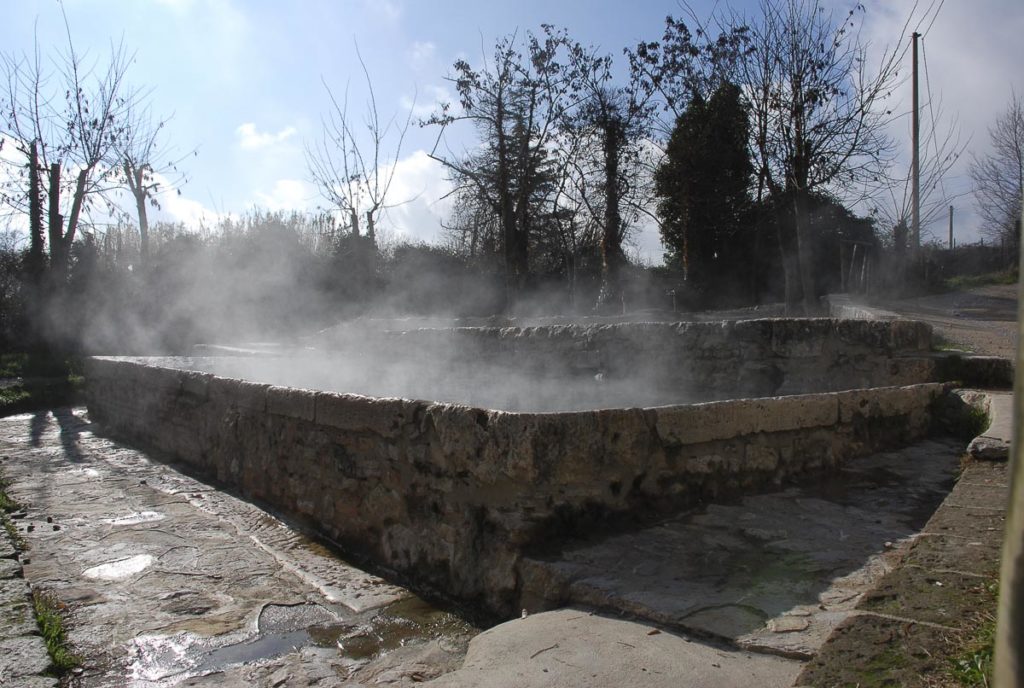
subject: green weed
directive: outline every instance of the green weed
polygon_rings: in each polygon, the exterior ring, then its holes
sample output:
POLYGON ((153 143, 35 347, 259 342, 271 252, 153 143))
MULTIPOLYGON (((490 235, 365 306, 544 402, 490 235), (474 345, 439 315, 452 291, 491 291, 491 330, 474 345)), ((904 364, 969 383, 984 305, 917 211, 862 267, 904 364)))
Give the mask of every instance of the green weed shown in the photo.
POLYGON ((969 640, 962 651, 950 659, 950 675, 963 686, 988 688, 991 684, 993 669, 993 658, 996 628, 996 618, 989 613, 975 633, 974 637, 969 640))
POLYGON ((67 641, 64 620, 68 608, 54 594, 46 592, 33 591, 33 599, 37 622, 48 649, 52 661, 51 671, 57 675, 61 675, 82 664, 81 658, 72 651, 67 641))

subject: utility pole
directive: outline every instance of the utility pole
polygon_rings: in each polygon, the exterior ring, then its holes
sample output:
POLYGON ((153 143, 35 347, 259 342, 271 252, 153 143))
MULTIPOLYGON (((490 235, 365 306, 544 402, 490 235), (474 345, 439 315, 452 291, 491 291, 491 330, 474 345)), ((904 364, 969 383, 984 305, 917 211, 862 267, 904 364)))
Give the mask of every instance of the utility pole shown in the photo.
POLYGON ((913 47, 912 56, 912 97, 913 101, 912 114, 912 147, 913 151, 912 164, 912 255, 916 260, 920 247, 920 171, 919 140, 920 136, 919 127, 919 97, 918 74, 918 40, 921 35, 915 31, 912 35, 913 47))
POLYGON ((949 222, 948 237, 949 249, 954 249, 953 226, 954 206, 950 205, 949 208, 949 222))

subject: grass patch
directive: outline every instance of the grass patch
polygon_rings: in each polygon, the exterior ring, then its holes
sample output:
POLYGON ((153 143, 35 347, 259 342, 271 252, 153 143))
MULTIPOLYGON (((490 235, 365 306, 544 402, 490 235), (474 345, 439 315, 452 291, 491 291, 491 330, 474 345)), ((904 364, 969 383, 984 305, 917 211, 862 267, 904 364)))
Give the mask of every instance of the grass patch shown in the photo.
POLYGON ((48 649, 52 662, 51 671, 57 675, 61 675, 82 664, 81 658, 72 651, 67 641, 64 620, 68 607, 53 594, 34 590, 33 595, 34 606, 37 622, 48 649))
POLYGON ((0 387, 0 417, 58 406, 72 405, 81 399, 84 382, 80 360, 39 353, 10 353, 0 355, 0 378, 7 378, 6 384, 0 387))
POLYGON ((962 650, 950 659, 949 673, 960 685, 974 687, 987 687, 992 685, 993 659, 996 629, 996 617, 991 614, 985 614, 982 622, 973 635, 965 644, 962 650))
POLYGON ((14 500, 7 495, 6 490, 11 484, 9 480, 0 471, 0 511, 7 512, 18 510, 19 506, 14 500))
POLYGON ((963 275, 950 278, 944 280, 943 285, 948 291, 954 291, 989 285, 1008 284, 1015 284, 1018 280, 1018 274, 1016 268, 1007 270, 977 275, 963 275))
POLYGON ((982 409, 974 406, 969 406, 964 413, 960 430, 962 437, 972 439, 981 435, 989 428, 990 422, 989 414, 982 409))
POLYGON ((964 354, 969 353, 969 349, 965 349, 963 345, 951 341, 945 338, 941 333, 933 332, 932 341, 932 351, 956 354, 964 354))
POLYGON ((7 514, 19 509, 20 505, 7 494, 6 490, 10 483, 0 472, 0 522, 10 539, 19 551, 23 551, 27 550, 27 544, 7 514))

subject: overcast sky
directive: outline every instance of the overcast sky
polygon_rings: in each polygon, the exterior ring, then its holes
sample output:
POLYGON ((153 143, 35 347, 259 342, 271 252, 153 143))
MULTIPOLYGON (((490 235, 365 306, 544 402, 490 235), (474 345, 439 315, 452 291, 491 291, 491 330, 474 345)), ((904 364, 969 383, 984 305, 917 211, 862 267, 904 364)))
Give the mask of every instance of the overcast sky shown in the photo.
MULTIPOLYGON (((427 114, 436 101, 452 97, 445 79, 454 60, 464 57, 475 63, 498 36, 548 23, 566 27, 574 38, 620 56, 624 47, 661 37, 665 14, 681 14, 676 2, 604 0, 518 0, 503 3, 460 0, 86 0, 64 0, 76 48, 102 60, 112 42, 122 39, 135 56, 129 77, 132 82, 150 89, 153 111, 173 116, 166 133, 173 147, 182 152, 197 149, 199 154, 185 162, 189 178, 180 196, 166 197, 163 216, 188 222, 253 208, 310 209, 322 205, 305 169, 304 145, 315 141, 329 104, 322 80, 340 93, 348 86, 353 113, 365 102, 366 91, 354 49, 357 43, 372 76, 381 115, 404 117, 415 103, 416 114, 427 114)), ((970 148, 945 185, 951 194, 968 192, 967 164, 971 152, 983 154, 988 146, 987 128, 1004 109, 1012 89, 1024 94, 1024 1, 1014 0, 920 0, 917 13, 942 2, 941 11, 924 36, 930 91, 942 99, 944 112, 958 118, 970 148)), ((395 200, 415 199, 390 212, 385 222, 396 236, 435 240, 446 211, 443 173, 426 157, 436 131, 415 129, 407 139, 393 190, 395 200)), ((57 0, 6 0, 0 30, 1 50, 17 53, 31 50, 34 31, 43 49, 67 45, 57 0)), ((901 40, 902 23, 915 4, 910 0, 866 0, 865 35, 876 51, 901 40)), ((956 198, 958 241, 973 241, 978 237, 971 196, 956 198)), ((662 259, 657 233, 647 227, 634 238, 640 254, 654 263, 662 259)), ((892 128, 903 151, 909 150, 909 118, 905 117, 892 128)), ((703 17, 716 3, 712 0, 690 2, 697 14, 703 17)), ((909 83, 900 97, 903 112, 910 104, 909 83)), ((945 217, 932 228, 936 236, 945 237, 945 217)), ((731 6, 749 13, 755 3, 738 1, 731 6)), ((839 9, 853 4, 828 0, 839 9)))

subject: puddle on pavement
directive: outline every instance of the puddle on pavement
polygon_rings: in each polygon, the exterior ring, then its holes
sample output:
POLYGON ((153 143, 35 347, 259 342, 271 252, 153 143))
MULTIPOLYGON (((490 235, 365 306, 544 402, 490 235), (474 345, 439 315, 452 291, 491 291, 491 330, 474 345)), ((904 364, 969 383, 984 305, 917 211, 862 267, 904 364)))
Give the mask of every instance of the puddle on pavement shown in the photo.
POLYGON ((86 578, 110 580, 117 580, 129 577, 142 571, 153 563, 154 557, 150 555, 138 555, 100 565, 85 570, 81 573, 86 578))
POLYGON ((407 645, 436 640, 458 646, 479 631, 453 614, 438 609, 418 598, 411 597, 380 609, 355 615, 340 607, 334 608, 316 604, 266 605, 259 615, 255 637, 221 647, 211 647, 209 639, 182 632, 173 636, 150 636, 135 639, 138 655, 131 669, 132 676, 147 681, 159 681, 174 677, 206 675, 236 665, 270 660, 307 647, 335 649, 347 665, 354 669, 388 652, 407 645))
POLYGON ((113 525, 132 525, 163 520, 166 516, 158 512, 150 511, 133 512, 125 516, 114 518, 103 519, 103 522, 113 525))

